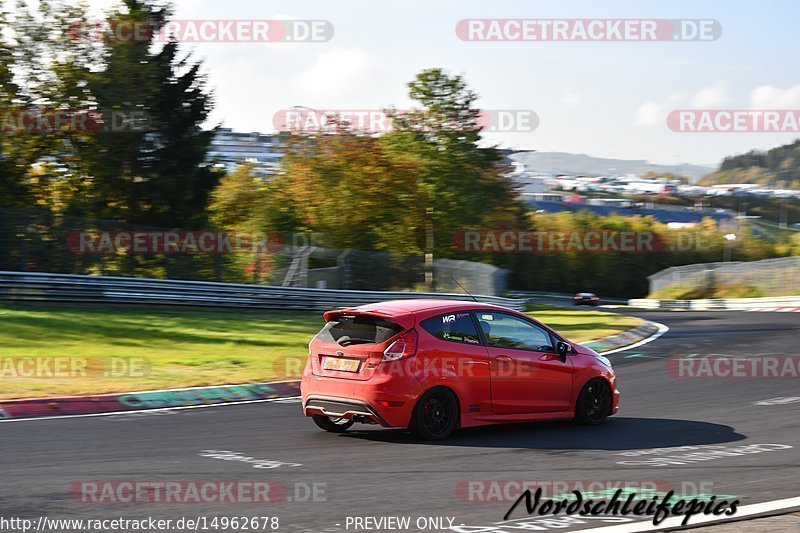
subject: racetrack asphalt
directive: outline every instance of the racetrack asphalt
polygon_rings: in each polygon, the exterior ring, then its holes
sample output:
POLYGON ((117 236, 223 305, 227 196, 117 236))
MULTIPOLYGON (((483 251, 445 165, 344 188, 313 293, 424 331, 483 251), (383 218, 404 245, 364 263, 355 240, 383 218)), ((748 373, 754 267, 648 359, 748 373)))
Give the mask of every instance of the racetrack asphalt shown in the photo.
POLYGON ((278 516, 281 532, 357 531, 347 517, 411 516, 411 531, 440 531, 415 527, 418 517, 451 517, 455 526, 485 526, 461 532, 567 531, 615 525, 617 521, 573 517, 568 521, 551 521, 516 510, 511 522, 500 523, 516 496, 509 481, 567 482, 624 481, 670 487, 690 495, 694 491, 739 498, 742 505, 800 496, 800 402, 759 405, 769 399, 800 397, 799 379, 698 379, 673 377, 668 370, 668 359, 675 356, 800 354, 800 316, 792 313, 756 313, 638 311, 619 310, 669 326, 669 332, 648 345, 611 355, 622 392, 621 411, 600 427, 578 427, 567 421, 466 429, 445 442, 421 443, 402 431, 358 425, 344 435, 326 434, 301 415, 299 403, 295 400, 105 416, 0 422, 0 516, 29 518, 149 518, 278 516), (83 503, 69 491, 77 482, 126 481, 268 480, 287 489, 287 497, 270 504, 83 503), (664 451, 633 456, 649 449, 713 445, 728 449, 754 445, 756 452, 659 467, 635 462, 702 451, 707 448, 664 451), (274 468, 257 468, 255 462, 202 456, 204 450, 228 451, 272 463, 261 464, 274 468), (506 487, 512 498, 488 491, 489 487, 506 487), (316 486, 316 499, 307 495, 316 486))

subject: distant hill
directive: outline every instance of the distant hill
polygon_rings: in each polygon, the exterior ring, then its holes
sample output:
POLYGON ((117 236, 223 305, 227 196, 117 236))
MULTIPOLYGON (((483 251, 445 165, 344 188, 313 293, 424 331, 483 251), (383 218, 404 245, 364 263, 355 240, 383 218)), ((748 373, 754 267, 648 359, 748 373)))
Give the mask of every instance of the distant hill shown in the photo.
POLYGON ((583 154, 574 154, 558 152, 517 152, 510 155, 511 159, 526 165, 528 170, 547 174, 563 173, 577 175, 607 175, 611 173, 618 175, 625 175, 634 173, 641 176, 650 172, 658 174, 673 174, 688 177, 692 184, 702 177, 714 171, 713 167, 688 164, 672 165, 664 165, 652 164, 642 160, 633 160, 611 159, 593 157, 583 154))
POLYGON ((700 181, 700 185, 711 185, 729 183, 754 183, 771 188, 782 189, 800 189, 800 139, 793 143, 775 148, 766 152, 754 151, 724 159, 719 170, 705 177, 700 181))

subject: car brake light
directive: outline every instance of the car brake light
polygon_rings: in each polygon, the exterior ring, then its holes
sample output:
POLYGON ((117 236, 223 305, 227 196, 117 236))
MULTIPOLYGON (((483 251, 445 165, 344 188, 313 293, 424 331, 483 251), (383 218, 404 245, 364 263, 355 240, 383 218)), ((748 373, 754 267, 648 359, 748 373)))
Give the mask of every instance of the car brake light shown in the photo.
POLYGON ((414 355, 416 353, 417 345, 417 333, 413 329, 404 334, 391 344, 384 352, 382 360, 383 362, 394 361, 414 355))

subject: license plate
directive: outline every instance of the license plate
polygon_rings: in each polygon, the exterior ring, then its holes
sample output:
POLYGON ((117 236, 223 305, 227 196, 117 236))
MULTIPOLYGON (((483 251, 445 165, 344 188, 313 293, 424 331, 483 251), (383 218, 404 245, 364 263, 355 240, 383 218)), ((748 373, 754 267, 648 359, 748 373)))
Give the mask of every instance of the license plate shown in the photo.
POLYGON ((323 357, 323 369, 348 372, 358 372, 360 364, 360 360, 334 357, 323 357))

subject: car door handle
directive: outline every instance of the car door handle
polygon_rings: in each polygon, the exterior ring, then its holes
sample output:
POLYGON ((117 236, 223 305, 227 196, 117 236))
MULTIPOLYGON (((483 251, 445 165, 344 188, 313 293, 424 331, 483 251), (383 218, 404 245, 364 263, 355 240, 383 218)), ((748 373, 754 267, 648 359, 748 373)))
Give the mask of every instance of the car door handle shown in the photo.
POLYGON ((499 362, 511 362, 512 360, 512 358, 506 355, 500 355, 496 357, 495 356, 495 360, 499 362))
POLYGON ((560 360, 559 356, 552 354, 544 354, 538 359, 541 361, 549 361, 560 360))

